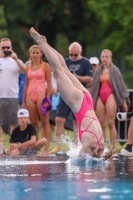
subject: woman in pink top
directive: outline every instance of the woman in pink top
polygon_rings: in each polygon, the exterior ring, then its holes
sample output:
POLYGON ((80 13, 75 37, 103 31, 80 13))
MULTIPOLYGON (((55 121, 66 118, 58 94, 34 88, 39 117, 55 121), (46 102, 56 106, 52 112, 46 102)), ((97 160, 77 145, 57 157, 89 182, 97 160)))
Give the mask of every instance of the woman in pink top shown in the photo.
POLYGON ((110 50, 106 49, 101 52, 101 64, 94 74, 93 82, 91 90, 91 94, 93 99, 94 107, 96 109, 96 113, 97 117, 98 118, 101 125, 105 140, 106 138, 106 123, 107 121, 110 133, 110 140, 111 146, 115 146, 116 145, 117 133, 115 125, 116 110, 117 112, 118 107, 122 109, 124 111, 128 111, 129 95, 122 76, 120 71, 112 62, 112 53, 110 50))
POLYGON ((45 134, 41 136, 44 137, 47 139, 47 145, 45 151, 48 151, 49 144, 51 137, 51 130, 49 122, 49 112, 46 113, 46 115, 43 115, 41 111, 41 105, 44 98, 46 96, 50 97, 51 93, 51 69, 48 63, 42 62, 42 52, 39 46, 38 45, 34 45, 30 47, 29 52, 31 62, 30 66, 27 67, 26 72, 26 80, 25 85, 23 98, 23 102, 22 107, 25 107, 25 103, 26 104, 26 108, 29 110, 30 115, 30 119, 31 123, 34 127, 36 129, 37 139, 38 137, 38 116, 39 116, 41 121, 44 133, 45 134), (45 84, 46 86, 45 82, 47 82, 47 88, 46 88, 45 84))
MULTIPOLYGON (((63 58, 58 52, 48 45, 48 44, 45 37, 40 35, 33 29, 35 28, 31 28, 30 33, 33 38, 39 45, 46 57, 53 69, 57 82, 57 86, 60 93, 64 101, 68 104, 75 115, 78 125, 78 130, 79 138, 82 144, 82 148, 81 149, 80 154, 83 153, 91 155, 91 156, 100 157, 103 152, 104 148, 104 140, 102 130, 99 122, 96 116, 93 108, 93 104, 91 96, 87 89, 83 87, 83 86, 78 80, 68 69, 63 58)), ((112 153, 112 148, 110 151, 106 157, 110 157, 112 153)))

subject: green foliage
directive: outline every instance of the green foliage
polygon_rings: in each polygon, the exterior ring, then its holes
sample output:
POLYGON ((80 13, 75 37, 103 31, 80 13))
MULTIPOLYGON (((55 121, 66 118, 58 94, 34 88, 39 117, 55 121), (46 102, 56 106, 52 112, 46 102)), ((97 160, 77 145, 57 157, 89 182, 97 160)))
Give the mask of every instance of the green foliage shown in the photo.
POLYGON ((34 42, 30 36, 29 29, 32 26, 36 28, 41 34, 46 36, 48 41, 51 46, 56 47, 59 52, 64 56, 68 56, 68 47, 70 43, 76 41, 82 44, 83 50, 83 55, 88 57, 93 56, 99 56, 102 49, 106 48, 110 49, 113 53, 113 60, 118 60, 115 64, 123 70, 126 64, 127 69, 132 71, 131 62, 127 61, 127 56, 132 57, 133 38, 132 29, 133 16, 132 12, 133 2, 132 0, 99 0, 101 1, 93 0, 69 0, 65 1, 59 0, 40 0, 36 1, 28 0, 23 0, 21 1, 15 0, 10 3, 10 0, 1 0, 0 11, 0 37, 5 37, 7 36, 11 38, 13 45, 13 50, 18 53, 19 58, 25 61, 28 59, 28 49, 34 42))
POLYGON ((103 38, 103 48, 108 47, 113 50, 112 51, 116 53, 125 54, 132 51, 133 41, 132 27, 133 17, 132 9, 133 5, 133 1, 125 0, 117 0, 113 1, 113 0, 108 1, 104 0, 100 0, 97 4, 97 0, 88 0, 88 5, 92 7, 92 9, 95 13, 99 19, 101 31, 105 32, 104 33, 105 38, 103 38))
POLYGON ((94 45, 99 39, 101 37, 101 33, 96 34, 96 30, 95 26, 97 23, 97 29, 100 25, 98 24, 94 14, 91 9, 87 4, 87 0, 72 0, 74 1, 68 0, 67 1, 57 0, 42 1, 40 0, 36 1, 26 0, 21 1, 15 0, 10 3, 9 4, 9 0, 5 1, 6 0, 0 0, 5 7, 6 18, 8 26, 7 27, 10 37, 13 43, 13 46, 15 50, 22 58, 27 59, 26 56, 27 49, 32 45, 33 41, 30 36, 28 31, 31 26, 35 27, 39 32, 47 37, 49 43, 54 47, 57 45, 56 38, 58 38, 58 34, 60 34, 70 43, 74 41, 80 42, 83 47, 84 55, 85 55, 87 48, 88 44, 94 45), (95 37, 95 40, 92 39, 95 37))
POLYGON ((6 25, 7 25, 4 13, 4 6, 0 5, 0 39, 4 37, 7 37, 8 35, 7 28, 6 30, 6 25))

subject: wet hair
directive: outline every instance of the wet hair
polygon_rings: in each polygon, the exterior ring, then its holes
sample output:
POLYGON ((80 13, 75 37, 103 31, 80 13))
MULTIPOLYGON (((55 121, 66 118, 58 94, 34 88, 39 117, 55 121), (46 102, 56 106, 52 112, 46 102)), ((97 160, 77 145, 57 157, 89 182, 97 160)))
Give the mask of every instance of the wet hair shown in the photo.
POLYGON ((68 49, 70 51, 73 46, 77 45, 78 49, 79 47, 79 52, 83 51, 82 50, 82 46, 77 42, 72 42, 74 43, 71 43, 68 49))
POLYGON ((106 160, 110 158, 113 154, 115 150, 115 147, 110 147, 108 151, 107 151, 103 157, 104 160, 106 160))
POLYGON ((105 49, 100 53, 102 54, 104 52, 108 52, 109 53, 111 58, 112 58, 112 53, 109 49, 105 49))
POLYGON ((115 148, 116 147, 110 147, 109 149, 103 156, 98 155, 98 153, 96 152, 91 156, 95 158, 99 158, 103 157, 103 159, 104 161, 108 159, 113 155, 115 148))
MULTIPOLYGON (((29 49, 29 55, 33 49, 34 48, 38 48, 42 54, 43 56, 43 53, 39 46, 40 45, 32 45, 29 49)), ((40 60, 41 62, 42 60, 42 56, 40 60)), ((29 59, 30 60, 31 60, 30 56, 29 59)))
POLYGON ((0 41, 0 43, 4 41, 10 41, 10 42, 12 46, 12 43, 10 39, 8 38, 2 38, 0 41))

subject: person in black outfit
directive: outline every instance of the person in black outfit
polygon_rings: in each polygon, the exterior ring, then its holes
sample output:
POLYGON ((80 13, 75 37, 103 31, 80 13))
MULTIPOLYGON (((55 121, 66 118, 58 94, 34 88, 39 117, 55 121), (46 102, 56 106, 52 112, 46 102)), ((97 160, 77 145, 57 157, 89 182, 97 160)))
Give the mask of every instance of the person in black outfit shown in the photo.
POLYGON ((9 150, 7 152, 8 155, 13 156, 23 155, 27 156, 36 155, 40 149, 41 148, 45 145, 47 141, 46 138, 43 138, 37 141, 36 140, 36 131, 34 127, 30 124, 28 123, 29 121, 29 111, 26 109, 20 109, 19 111, 18 109, 17 115, 19 124, 20 125, 15 128, 14 128, 10 139, 10 143, 12 143, 10 146, 9 150))

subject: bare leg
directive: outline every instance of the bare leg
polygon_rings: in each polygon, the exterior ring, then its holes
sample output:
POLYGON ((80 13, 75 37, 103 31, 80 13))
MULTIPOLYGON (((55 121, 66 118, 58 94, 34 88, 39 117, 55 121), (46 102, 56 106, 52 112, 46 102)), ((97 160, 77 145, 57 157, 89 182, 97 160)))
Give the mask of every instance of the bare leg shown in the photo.
POLYGON ((106 109, 108 122, 110 133, 110 138, 111 146, 115 146, 117 137, 117 133, 115 125, 115 118, 117 109, 117 105, 113 95, 110 95, 108 98, 107 102, 106 103, 106 109))
POLYGON ((76 88, 81 89, 83 91, 88 92, 88 90, 86 90, 83 86, 80 81, 78 81, 76 77, 71 73, 66 65, 66 64, 62 55, 60 54, 54 49, 49 45, 49 46, 51 49, 57 56, 61 64, 61 66, 62 66, 65 73, 69 78, 72 82, 76 88))
MULTIPOLYGON (((51 50, 58 58, 61 66, 62 66, 64 71, 69 78, 72 82, 76 88, 81 89, 83 91, 88 92, 88 90, 83 87, 83 86, 77 79, 68 69, 64 60, 63 56, 60 54, 53 48, 48 44, 46 40, 46 37, 39 35, 35 35, 38 34, 34 29, 34 32, 29 31, 31 32, 30 33, 34 40, 38 43, 42 50, 43 52, 44 46, 43 48, 44 43, 47 43, 47 44, 51 50)), ((32 29, 31 27, 30 31, 32 29)))
POLYGON ((56 130, 55 128, 56 135, 56 145, 60 148, 61 148, 61 144, 60 137, 63 133, 64 135, 64 124, 66 120, 65 118, 57 117, 56 118, 56 130))
POLYGON ((74 139, 74 144, 76 148, 78 144, 78 132, 77 121, 75 120, 73 120, 73 125, 74 139))
POLYGON ((131 117, 130 124, 128 130, 128 139, 127 144, 132 144, 133 146, 133 117, 131 117))
POLYGON ((96 106, 96 114, 99 121, 101 125, 104 137, 104 140, 106 140, 106 131, 105 127, 106 123, 106 112, 105 107, 102 102, 100 98, 98 98, 96 106))
POLYGON ((42 128, 43 126, 43 134, 44 132, 43 137, 45 137, 47 139, 47 143, 45 145, 45 151, 48 151, 49 146, 51 137, 51 129, 49 121, 49 112, 46 113, 46 115, 44 115, 41 113, 41 109, 40 109, 42 102, 42 101, 44 98, 45 97, 44 94, 42 95, 40 95, 39 99, 38 97, 37 106, 37 111, 40 117, 42 128))
POLYGON ((46 138, 43 138, 37 141, 36 142, 34 146, 32 147, 35 148, 39 149, 45 146, 47 142, 46 138))
MULTIPOLYGON (((30 33, 33 38, 39 45, 53 69, 54 72, 57 80, 57 86, 60 93, 63 99, 66 103, 71 109, 74 112, 72 113, 76 113, 79 112, 82 102, 83 98, 83 94, 81 90, 77 89, 73 84, 72 82, 64 72, 64 71, 61 65, 60 61, 58 57, 51 49, 47 43, 45 38, 41 36, 32 28, 30 29, 30 33), (71 91, 70 89, 71 87, 71 91)), ((85 91, 87 91, 86 88, 85 91)))
POLYGON ((26 104, 27 108, 29 111, 30 117, 30 121, 33 126, 34 127, 36 131, 36 136, 38 140, 38 112, 36 106, 36 104, 35 103, 31 101, 29 97, 26 97, 26 104))
POLYGON ((0 138, 2 138, 2 126, 0 126, 0 138))

